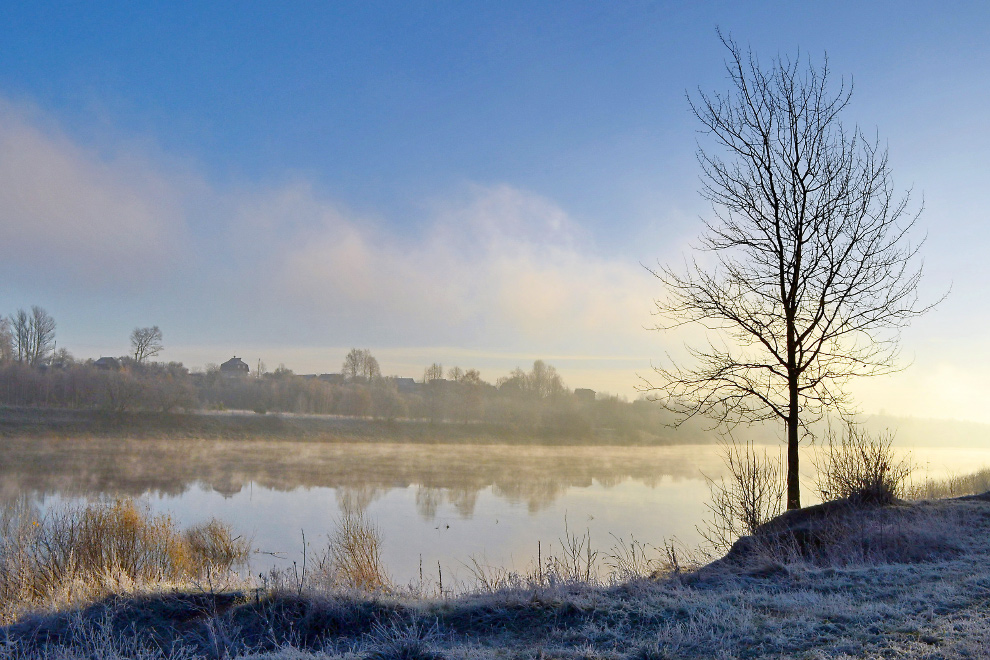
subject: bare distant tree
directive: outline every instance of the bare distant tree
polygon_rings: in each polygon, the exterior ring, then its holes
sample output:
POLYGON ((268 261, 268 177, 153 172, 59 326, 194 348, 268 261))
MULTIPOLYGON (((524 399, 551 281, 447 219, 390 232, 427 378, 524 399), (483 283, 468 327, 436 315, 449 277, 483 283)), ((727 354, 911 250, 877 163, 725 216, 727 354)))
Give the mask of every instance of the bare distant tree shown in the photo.
POLYGON ((0 361, 8 361, 14 359, 14 337, 9 319, 0 317, 0 361))
POLYGON ((442 364, 434 363, 424 370, 423 380, 425 392, 425 400, 431 424, 441 421, 444 417, 447 391, 444 381, 444 370, 442 364))
POLYGON ((165 349, 162 343, 163 337, 162 332, 157 325, 149 327, 135 328, 131 333, 130 338, 134 360, 140 364, 144 362, 148 359, 158 355, 165 349))
POLYGON ((356 348, 351 350, 345 358, 342 368, 342 372, 345 377, 350 380, 362 378, 368 381, 373 381, 381 378, 381 372, 377 359, 373 357, 368 349, 361 350, 356 348))
POLYGON ((424 376, 423 380, 425 384, 430 382, 442 380, 444 373, 442 364, 434 363, 424 370, 424 376))
POLYGON ((32 306, 30 314, 23 309, 18 310, 9 320, 13 344, 12 352, 17 361, 35 366, 42 365, 54 348, 56 324, 53 318, 42 308, 38 306, 32 306))
POLYGON ((343 376, 349 380, 355 379, 361 371, 362 355, 362 351, 355 348, 349 351, 345 358, 341 368, 343 376))
POLYGON ((381 370, 377 359, 372 356, 369 351, 365 351, 366 358, 363 365, 364 366, 363 375, 370 381, 374 381, 381 378, 381 370))
POLYGON ((75 357, 65 348, 59 348, 53 354, 51 360, 51 366, 56 367, 63 368, 71 366, 75 363, 75 357))
POLYGON ((712 203, 713 215, 698 246, 711 260, 689 262, 682 271, 665 265, 653 273, 665 284, 665 297, 657 301, 658 330, 694 323, 710 332, 704 345, 689 346, 689 364, 669 360, 655 368, 656 376, 648 388, 683 420, 701 413, 725 425, 779 419, 787 438, 786 508, 800 508, 798 446, 808 423, 832 412, 848 417, 853 409, 845 386, 851 378, 896 372, 900 329, 932 306, 919 304, 917 290, 922 271, 907 235, 918 215, 908 212, 909 193, 895 193, 885 148, 857 128, 844 128, 838 118, 851 99, 851 86, 831 84, 827 64, 817 68, 798 59, 777 58, 765 69, 752 52, 745 55, 732 40, 722 37, 729 53, 726 67, 733 86, 728 94, 700 95, 690 106, 716 147, 699 147, 704 197, 712 203))
POLYGON ((531 371, 527 373, 518 367, 507 376, 498 380, 498 386, 500 390, 509 391, 516 391, 523 395, 536 399, 553 399, 566 391, 566 387, 555 368, 551 365, 546 364, 543 360, 535 360, 531 371))
POLYGON ((15 314, 11 316, 9 321, 11 329, 13 344, 13 354, 15 359, 19 362, 27 361, 30 345, 30 318, 27 312, 23 309, 19 309, 15 314))
POLYGON ((545 399, 554 398, 563 393, 566 389, 560 377, 555 368, 541 360, 534 361, 532 372, 528 375, 529 387, 538 398, 545 399))

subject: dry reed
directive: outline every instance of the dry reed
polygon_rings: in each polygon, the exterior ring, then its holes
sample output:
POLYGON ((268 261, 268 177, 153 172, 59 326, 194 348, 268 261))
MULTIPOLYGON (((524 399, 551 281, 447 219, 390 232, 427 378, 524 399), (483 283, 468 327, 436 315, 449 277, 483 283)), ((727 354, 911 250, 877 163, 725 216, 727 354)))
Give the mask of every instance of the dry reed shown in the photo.
POLYGON ((393 585, 381 561, 382 537, 380 530, 357 506, 344 505, 333 530, 329 536, 326 551, 316 560, 315 579, 325 587, 340 589, 355 589, 368 592, 386 591, 393 585))
POLYGON ((130 498, 56 507, 43 513, 23 501, 3 508, 0 514, 0 621, 8 622, 30 609, 54 609, 99 598, 113 592, 147 589, 157 590, 170 585, 189 585, 207 575, 230 570, 247 559, 248 543, 232 534, 228 526, 215 520, 182 535, 170 516, 153 513, 130 498))
POLYGON ((985 468, 975 472, 964 475, 954 475, 938 480, 925 479, 922 483, 912 484, 907 488, 907 499, 922 500, 941 499, 979 494, 990 491, 990 468, 985 468))

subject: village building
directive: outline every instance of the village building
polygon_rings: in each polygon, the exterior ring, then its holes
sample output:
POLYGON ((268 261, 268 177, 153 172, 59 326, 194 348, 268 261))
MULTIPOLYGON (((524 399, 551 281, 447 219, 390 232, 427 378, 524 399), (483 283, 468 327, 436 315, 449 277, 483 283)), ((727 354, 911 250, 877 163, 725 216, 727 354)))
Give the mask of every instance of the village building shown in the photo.
POLYGON ((576 388, 574 391, 574 398, 581 403, 594 403, 596 396, 595 390, 584 388, 576 388))
POLYGON ((108 370, 119 371, 121 367, 120 361, 113 357, 101 357, 94 361, 93 366, 99 369, 108 370))
POLYGON ((223 376, 233 378, 245 376, 249 374, 249 366, 241 358, 234 356, 229 360, 220 365, 220 371, 223 376))

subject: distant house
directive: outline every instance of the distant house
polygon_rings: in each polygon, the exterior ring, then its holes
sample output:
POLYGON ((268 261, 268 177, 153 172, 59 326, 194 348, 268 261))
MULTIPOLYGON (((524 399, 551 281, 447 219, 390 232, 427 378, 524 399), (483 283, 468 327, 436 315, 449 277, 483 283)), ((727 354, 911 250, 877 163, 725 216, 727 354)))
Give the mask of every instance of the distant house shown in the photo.
POLYGON ((596 393, 594 390, 585 388, 576 388, 574 391, 574 396, 579 402, 586 403, 591 403, 595 401, 596 393))
POLYGON ((346 380, 343 374, 339 373, 325 373, 319 375, 319 380, 332 384, 343 384, 346 380))
POLYGON ((99 359, 93 362, 93 366, 99 369, 108 370, 119 371, 121 367, 120 361, 113 357, 100 357, 99 359))
POLYGON ((235 356, 229 360, 220 365, 220 371, 223 376, 228 377, 239 377, 248 375, 249 371, 249 367, 243 360, 235 356))
POLYGON ((418 386, 413 378, 401 377, 395 377, 394 380, 398 391, 402 393, 408 393, 416 391, 418 386))

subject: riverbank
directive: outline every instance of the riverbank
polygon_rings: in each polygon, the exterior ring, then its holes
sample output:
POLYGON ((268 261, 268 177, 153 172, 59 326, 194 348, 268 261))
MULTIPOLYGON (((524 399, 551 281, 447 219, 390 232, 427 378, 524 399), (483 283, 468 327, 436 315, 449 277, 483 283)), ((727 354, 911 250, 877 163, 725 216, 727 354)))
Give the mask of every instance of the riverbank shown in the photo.
POLYGON ((714 444, 714 438, 701 427, 670 428, 660 426, 654 433, 638 430, 621 433, 612 429, 598 429, 582 434, 565 433, 551 429, 529 428, 492 424, 443 422, 432 424, 427 420, 411 419, 384 420, 371 418, 280 413, 261 414, 245 411, 214 411, 158 413, 144 411, 112 413, 89 409, 2 407, 0 411, 0 438, 84 438, 261 440, 270 439, 310 442, 376 442, 438 444, 492 444, 599 445, 662 446, 676 444, 714 444))
POLYGON ((462 595, 436 594, 435 585, 416 585, 376 593, 330 590, 288 579, 263 589, 220 593, 203 584, 194 592, 112 597, 75 611, 25 617, 0 633, 0 657, 116 658, 120 657, 371 658, 749 658, 870 657, 963 658, 984 656, 990 642, 990 498, 983 496, 868 508, 835 503, 790 514, 767 525, 758 535, 741 540, 725 558, 690 571, 667 562, 662 569, 610 581, 567 579, 567 575, 503 576, 462 595))

